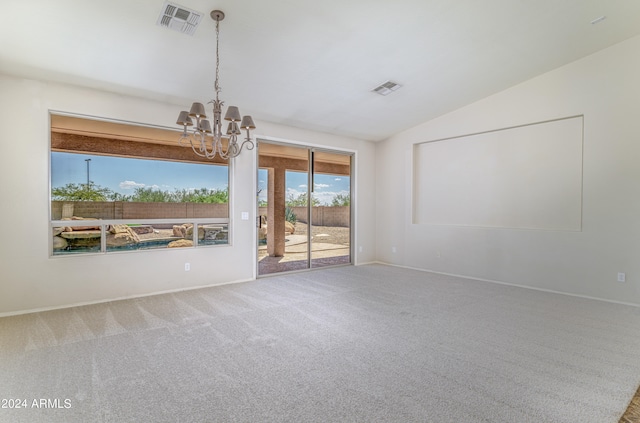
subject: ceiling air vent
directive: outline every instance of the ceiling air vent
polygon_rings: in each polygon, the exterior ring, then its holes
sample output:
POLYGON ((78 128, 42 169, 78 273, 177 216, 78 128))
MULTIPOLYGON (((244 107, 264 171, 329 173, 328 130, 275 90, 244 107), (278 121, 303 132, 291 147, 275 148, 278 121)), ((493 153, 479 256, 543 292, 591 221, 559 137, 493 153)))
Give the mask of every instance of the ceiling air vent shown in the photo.
POLYGON ((397 83, 390 81, 386 81, 375 88, 371 90, 371 91, 379 94, 385 96, 398 89, 402 86, 401 85, 397 83))
POLYGON ((193 35, 202 17, 202 13, 187 8, 176 4, 175 3, 165 2, 161 13, 156 24, 173 30, 191 35, 193 35))

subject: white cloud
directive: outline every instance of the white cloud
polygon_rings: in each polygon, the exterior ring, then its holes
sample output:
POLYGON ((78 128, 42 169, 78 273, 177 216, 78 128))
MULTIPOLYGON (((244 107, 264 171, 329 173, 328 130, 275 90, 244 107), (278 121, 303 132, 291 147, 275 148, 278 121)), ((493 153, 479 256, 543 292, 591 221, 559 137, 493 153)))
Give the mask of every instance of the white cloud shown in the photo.
POLYGON ((287 197, 291 196, 296 197, 300 195, 301 194, 306 193, 306 190, 302 191, 300 191, 294 188, 288 188, 286 193, 287 197))
POLYGON ((327 188, 331 186, 327 184, 316 183, 315 185, 314 183, 315 188, 318 189, 327 188))
POLYGON ((130 190, 137 188, 141 188, 146 186, 146 185, 142 183, 138 183, 134 181, 123 181, 118 184, 121 189, 130 190))
POLYGON ((334 181, 340 181, 343 179, 339 178, 335 178, 334 181))
POLYGON ((349 191, 345 190, 343 190, 338 192, 332 191, 316 192, 314 193, 314 197, 319 201, 321 205, 331 205, 334 198, 338 195, 349 195, 349 191))
POLYGON ((138 188, 150 188, 154 190, 158 190, 162 187, 156 184, 151 185, 147 185, 143 183, 138 183, 134 181, 132 181, 126 180, 119 183, 119 187, 124 190, 132 190, 138 188))
POLYGON ((300 188, 305 188, 306 190, 307 186, 306 184, 302 184, 302 185, 297 186, 300 188))

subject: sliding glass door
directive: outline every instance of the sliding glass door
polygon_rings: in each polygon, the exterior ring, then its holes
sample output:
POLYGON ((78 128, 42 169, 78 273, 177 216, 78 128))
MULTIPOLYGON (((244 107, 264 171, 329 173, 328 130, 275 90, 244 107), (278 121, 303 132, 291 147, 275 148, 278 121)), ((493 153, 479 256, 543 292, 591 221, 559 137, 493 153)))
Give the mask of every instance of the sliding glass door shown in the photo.
POLYGON ((343 153, 282 144, 259 141, 258 146, 258 270, 259 276, 275 273, 351 263, 351 155, 343 153))
POLYGON ((311 243, 311 254, 310 267, 314 268, 342 264, 349 264, 351 259, 351 156, 334 152, 311 150, 312 170, 310 188, 312 192, 310 227, 311 243))

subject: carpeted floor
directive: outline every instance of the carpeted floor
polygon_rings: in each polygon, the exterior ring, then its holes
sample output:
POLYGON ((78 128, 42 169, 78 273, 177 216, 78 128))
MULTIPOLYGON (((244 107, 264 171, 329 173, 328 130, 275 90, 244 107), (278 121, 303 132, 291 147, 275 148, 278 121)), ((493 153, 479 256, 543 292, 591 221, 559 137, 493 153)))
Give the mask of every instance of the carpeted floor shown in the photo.
POLYGON ((272 277, 245 283, 0 319, 0 398, 9 408, 0 408, 0 422, 491 422, 615 423, 620 419, 640 382, 640 308, 378 265, 340 267, 272 277))

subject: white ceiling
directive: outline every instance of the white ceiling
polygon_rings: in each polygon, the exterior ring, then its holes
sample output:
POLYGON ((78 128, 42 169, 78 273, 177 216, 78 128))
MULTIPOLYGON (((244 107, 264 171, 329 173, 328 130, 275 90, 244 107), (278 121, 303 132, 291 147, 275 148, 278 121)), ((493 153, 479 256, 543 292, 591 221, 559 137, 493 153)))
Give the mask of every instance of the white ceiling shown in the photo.
POLYGON ((0 72, 83 85, 175 103, 187 108, 194 99, 204 103, 212 98, 215 63, 215 22, 209 18, 209 11, 220 8, 226 15, 220 30, 222 100, 261 121, 267 121, 377 141, 636 35, 640 33, 640 0, 395 0, 179 0, 175 3, 205 14, 193 37, 155 25, 165 0, 1 0, 0 5, 0 72), (404 86, 386 97, 371 93, 371 89, 390 79, 404 86), (604 14, 608 18, 594 26, 590 22, 604 14))

